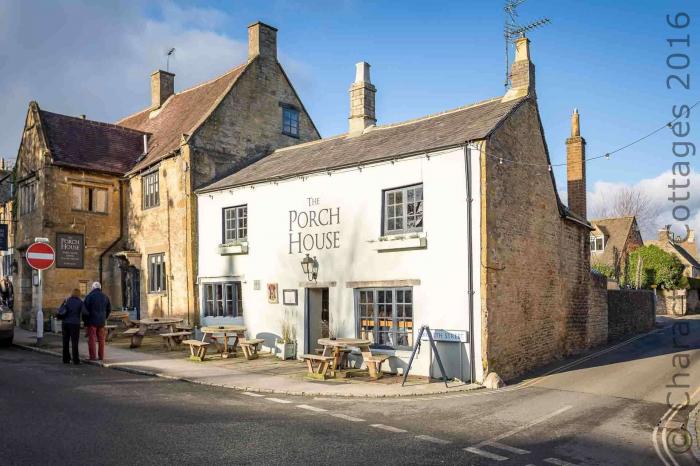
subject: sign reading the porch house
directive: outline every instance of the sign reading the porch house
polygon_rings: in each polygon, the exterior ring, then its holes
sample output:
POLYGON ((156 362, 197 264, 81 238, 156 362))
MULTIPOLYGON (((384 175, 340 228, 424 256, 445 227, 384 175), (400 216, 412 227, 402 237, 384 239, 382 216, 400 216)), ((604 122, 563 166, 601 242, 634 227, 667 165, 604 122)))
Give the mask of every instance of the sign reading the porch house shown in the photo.
POLYGON ((328 208, 318 208, 319 202, 319 198, 307 198, 308 210, 290 210, 288 219, 289 231, 289 254, 302 253, 318 250, 336 249, 340 247, 340 231, 326 228, 321 231, 307 232, 306 230, 317 228, 329 227, 340 223, 340 207, 328 208))
POLYGON ((84 235, 80 234, 57 233, 56 238, 56 268, 67 268, 82 269, 84 266, 84 235))

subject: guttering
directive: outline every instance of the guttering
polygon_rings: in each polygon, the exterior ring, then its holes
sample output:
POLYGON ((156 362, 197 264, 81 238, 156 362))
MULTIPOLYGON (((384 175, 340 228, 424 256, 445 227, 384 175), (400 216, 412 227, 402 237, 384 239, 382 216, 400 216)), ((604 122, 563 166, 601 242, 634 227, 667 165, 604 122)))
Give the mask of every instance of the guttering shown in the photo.
POLYGON ((99 259, 99 281, 102 285, 103 281, 103 260, 105 255, 115 246, 123 239, 124 233, 124 226, 123 203, 123 182, 118 180, 119 186, 119 206, 120 228, 120 233, 118 238, 114 241, 100 254, 99 259))
POLYGON ((577 218, 570 215, 565 214, 564 217, 566 219, 585 227, 591 230, 592 231, 596 229, 589 223, 581 220, 577 218))
POLYGON ((475 363, 474 359, 475 355, 475 344, 473 319, 474 315, 474 296, 473 273, 473 245, 472 222, 472 206, 473 200, 472 196, 471 175, 471 150, 469 147, 470 141, 465 141, 463 148, 464 154, 466 195, 467 205, 467 215, 468 231, 467 235, 468 257, 468 311, 469 341, 470 383, 474 383, 475 375, 475 363))

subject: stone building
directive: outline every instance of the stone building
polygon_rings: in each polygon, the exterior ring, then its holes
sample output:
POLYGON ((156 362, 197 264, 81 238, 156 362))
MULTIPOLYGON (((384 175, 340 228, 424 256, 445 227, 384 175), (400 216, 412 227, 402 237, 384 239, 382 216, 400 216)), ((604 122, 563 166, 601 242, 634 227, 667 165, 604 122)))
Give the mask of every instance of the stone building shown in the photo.
POLYGON ((700 254, 698 250, 695 234, 695 230, 688 230, 686 241, 671 240, 670 235, 667 229, 659 229, 657 240, 650 240, 645 243, 649 245, 655 245, 665 251, 675 255, 679 258, 684 266, 684 275, 690 278, 700 278, 700 254))
POLYGON ((620 217, 590 220, 594 228, 590 234, 591 263, 593 268, 603 268, 613 275, 609 278, 618 280, 625 275, 628 265, 628 257, 630 253, 644 244, 635 216, 620 217))
MULTIPOLYGON (((197 314, 196 262, 197 246, 196 202, 192 190, 225 174, 229 174, 282 147, 320 138, 317 130, 277 58, 277 29, 258 22, 248 27, 248 61, 216 78, 176 94, 173 73, 160 70, 151 75, 151 103, 147 108, 112 125, 43 111, 35 102, 30 104, 15 171, 17 191, 16 234, 13 244, 14 278, 17 309, 25 311, 25 323, 30 325, 38 307, 54 310, 73 287, 84 289, 91 280, 101 280, 115 307, 126 307, 137 316, 179 316, 192 321, 197 314), (23 257, 25 249, 37 238, 45 238, 60 251, 61 243, 79 248, 82 262, 60 263, 46 272, 40 285, 23 257)), ((212 221, 201 224, 206 229, 212 221)))
MULTIPOLYGON (((508 379, 552 360, 607 341, 607 307, 604 283, 591 279, 589 241, 591 226, 586 219, 585 188, 585 140, 581 137, 578 112, 572 116, 572 135, 567 141, 569 208, 558 197, 538 108, 528 39, 522 38, 516 42, 516 57, 511 70, 512 88, 503 96, 403 123, 376 125, 375 92, 366 62, 357 65, 355 81, 350 88, 350 123, 346 134, 277 150, 254 164, 198 190, 200 319, 206 323, 244 323, 250 335, 263 339, 273 348, 285 322, 297 329, 297 354, 312 352, 325 329, 339 337, 368 338, 377 351, 392 355, 389 365, 395 370, 405 369, 419 328, 428 324, 439 337, 439 350, 450 377, 481 381, 489 371, 508 379), (245 209, 246 228, 226 220, 245 209), (312 267, 304 274, 302 263, 312 267)), ((437 374, 433 354, 422 350, 414 361, 413 374, 437 374)))

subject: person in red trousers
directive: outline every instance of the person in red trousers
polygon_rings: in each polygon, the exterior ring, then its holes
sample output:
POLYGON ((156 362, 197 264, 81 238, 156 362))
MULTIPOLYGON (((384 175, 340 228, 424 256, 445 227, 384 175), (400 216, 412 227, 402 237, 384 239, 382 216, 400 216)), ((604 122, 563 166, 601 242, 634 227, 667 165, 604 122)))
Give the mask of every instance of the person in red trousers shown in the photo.
POLYGON ((99 356, 99 360, 104 360, 106 332, 105 325, 111 311, 111 305, 108 297, 103 293, 99 282, 92 283, 92 290, 85 298, 84 303, 87 310, 87 316, 84 320, 87 330, 89 356, 90 360, 96 360, 99 356))

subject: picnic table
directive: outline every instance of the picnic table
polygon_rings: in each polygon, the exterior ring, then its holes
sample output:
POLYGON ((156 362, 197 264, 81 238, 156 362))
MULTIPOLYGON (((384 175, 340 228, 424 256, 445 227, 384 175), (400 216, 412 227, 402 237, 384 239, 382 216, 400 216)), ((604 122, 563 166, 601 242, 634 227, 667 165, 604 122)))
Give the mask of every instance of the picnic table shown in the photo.
POLYGON ((180 323, 185 319, 179 318, 171 318, 148 318, 132 321, 137 327, 132 328, 123 333, 131 336, 131 343, 130 348, 135 348, 140 347, 144 336, 150 331, 155 331, 164 327, 168 329, 168 332, 174 332, 176 324, 180 323))
POLYGON ((335 339, 325 338, 318 339, 318 344, 324 347, 322 357, 332 357, 333 359, 331 366, 332 371, 336 370, 341 366, 341 362, 344 355, 344 350, 350 347, 355 347, 359 348, 369 373, 370 378, 377 379, 380 374, 381 364, 389 357, 386 355, 372 355, 370 348, 371 341, 366 339, 348 338, 339 338, 335 339))
POLYGON ((129 327, 129 313, 126 311, 111 311, 109 316, 107 320, 111 322, 122 322, 125 327, 129 327))
POLYGON ((246 327, 241 325, 229 324, 225 325, 205 326, 200 328, 203 334, 201 342, 205 342, 207 337, 217 343, 220 337, 214 335, 223 335, 223 344, 220 345, 222 358, 228 358, 230 354, 235 355, 240 339, 244 338, 245 336, 246 327), (228 344, 229 338, 234 338, 230 351, 228 344))

